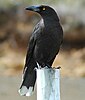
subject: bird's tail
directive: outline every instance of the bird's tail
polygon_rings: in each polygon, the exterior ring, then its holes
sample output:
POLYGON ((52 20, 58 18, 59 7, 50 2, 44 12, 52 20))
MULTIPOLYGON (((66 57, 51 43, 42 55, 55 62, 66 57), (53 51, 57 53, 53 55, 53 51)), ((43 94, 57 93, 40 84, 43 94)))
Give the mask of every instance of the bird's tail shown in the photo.
POLYGON ((21 85, 19 91, 20 95, 23 96, 31 96, 33 94, 35 82, 36 80, 36 71, 34 70, 30 72, 29 71, 27 67, 26 66, 24 73, 21 85))

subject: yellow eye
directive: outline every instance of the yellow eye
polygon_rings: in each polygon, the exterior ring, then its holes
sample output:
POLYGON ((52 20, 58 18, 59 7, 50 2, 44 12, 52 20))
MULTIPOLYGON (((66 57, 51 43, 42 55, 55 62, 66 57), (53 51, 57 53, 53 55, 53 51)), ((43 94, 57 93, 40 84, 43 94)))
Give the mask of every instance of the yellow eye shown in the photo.
POLYGON ((46 10, 46 8, 43 8, 43 10, 46 10))

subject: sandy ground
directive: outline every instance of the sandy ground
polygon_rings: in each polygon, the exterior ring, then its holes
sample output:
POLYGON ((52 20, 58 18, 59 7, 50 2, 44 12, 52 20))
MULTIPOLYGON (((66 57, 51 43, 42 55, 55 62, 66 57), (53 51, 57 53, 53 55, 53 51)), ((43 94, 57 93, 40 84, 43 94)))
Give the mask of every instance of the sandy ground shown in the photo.
MULTIPOLYGON (((30 97, 25 97, 21 96, 18 94, 18 90, 21 80, 21 76, 0 76, 0 100, 37 100, 36 97, 36 88, 34 94, 30 97)), ((85 78, 71 78, 63 77, 65 78, 61 78, 61 100, 85 100, 85 78)))

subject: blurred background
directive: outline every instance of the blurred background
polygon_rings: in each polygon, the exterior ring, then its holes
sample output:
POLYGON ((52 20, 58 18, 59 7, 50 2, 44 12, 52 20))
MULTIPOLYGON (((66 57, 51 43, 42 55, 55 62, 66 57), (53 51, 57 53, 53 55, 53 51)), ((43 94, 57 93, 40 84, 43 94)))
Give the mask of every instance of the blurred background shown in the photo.
POLYGON ((28 98, 24 97, 20 97, 20 96, 17 91, 18 91, 19 86, 21 79, 22 70, 25 62, 25 58, 28 44, 30 36, 34 27, 36 24, 40 19, 39 15, 38 14, 26 11, 25 10, 24 8, 28 6, 35 5, 44 4, 49 5, 54 8, 57 12, 60 18, 60 21, 63 28, 64 34, 64 40, 59 53, 58 57, 56 57, 55 62, 54 60, 53 66, 61 66, 61 99, 64 100, 85 100, 85 0, 59 0, 0 0, 0 99, 5 100, 28 100, 36 100, 36 91, 33 96, 28 98))

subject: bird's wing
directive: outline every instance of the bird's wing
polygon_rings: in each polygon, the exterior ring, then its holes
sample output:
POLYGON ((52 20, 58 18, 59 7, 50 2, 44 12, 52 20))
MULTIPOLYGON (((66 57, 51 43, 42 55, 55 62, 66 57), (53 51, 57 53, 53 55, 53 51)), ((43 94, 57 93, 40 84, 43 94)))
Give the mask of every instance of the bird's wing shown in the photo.
POLYGON ((33 52, 35 45, 35 41, 33 36, 30 37, 29 46, 27 50, 26 59, 25 67, 26 65, 27 67, 28 62, 29 62, 33 52))
POLYGON ((30 38, 29 45, 27 52, 25 65, 24 69, 24 71, 27 66, 28 65, 29 65, 30 60, 33 55, 34 50, 36 43, 36 39, 38 38, 37 35, 38 34, 42 32, 42 26, 39 24, 41 24, 41 20, 35 27, 30 38))

